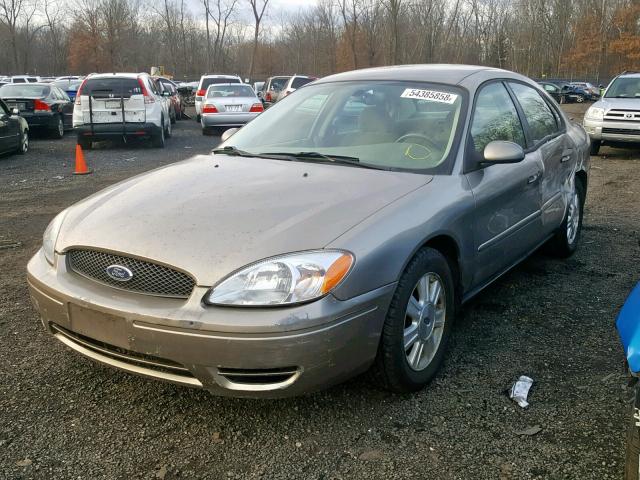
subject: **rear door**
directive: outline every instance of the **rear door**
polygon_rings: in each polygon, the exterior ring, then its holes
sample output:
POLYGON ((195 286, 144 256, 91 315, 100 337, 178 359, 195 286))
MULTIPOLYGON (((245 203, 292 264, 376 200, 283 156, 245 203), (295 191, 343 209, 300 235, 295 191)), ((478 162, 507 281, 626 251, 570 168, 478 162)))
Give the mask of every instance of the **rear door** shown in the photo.
POLYGON ((524 119, 532 144, 539 150, 544 167, 540 185, 542 201, 541 211, 543 228, 546 233, 552 233, 563 221, 566 205, 566 197, 563 193, 563 188, 570 179, 573 163, 572 159, 577 158, 571 140, 566 133, 566 127, 554 106, 550 105, 538 91, 529 85, 517 82, 509 82, 509 86, 512 90, 522 111, 524 119))
POLYGON ((145 101, 143 93, 143 86, 137 78, 109 77, 105 78, 91 78, 87 80, 82 90, 81 103, 84 123, 142 123, 146 122, 145 101))

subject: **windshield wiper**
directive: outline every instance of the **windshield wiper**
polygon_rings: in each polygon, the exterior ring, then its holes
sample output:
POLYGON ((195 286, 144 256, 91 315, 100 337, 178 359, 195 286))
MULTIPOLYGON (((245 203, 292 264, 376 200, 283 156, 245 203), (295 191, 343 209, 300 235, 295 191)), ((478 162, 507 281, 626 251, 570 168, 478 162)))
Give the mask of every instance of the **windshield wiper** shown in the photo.
POLYGON ((216 148, 211 151, 214 154, 224 154, 232 156, 255 157, 261 156, 242 150, 238 149, 234 146, 226 146, 222 148, 216 148))
POLYGON ((327 162, 345 165, 358 166, 356 167, 380 170, 388 170, 383 167, 360 163, 360 159, 356 157, 340 155, 326 154, 313 151, 304 151, 295 153, 289 152, 269 152, 260 155, 289 157, 290 159, 306 161, 304 160, 327 162))

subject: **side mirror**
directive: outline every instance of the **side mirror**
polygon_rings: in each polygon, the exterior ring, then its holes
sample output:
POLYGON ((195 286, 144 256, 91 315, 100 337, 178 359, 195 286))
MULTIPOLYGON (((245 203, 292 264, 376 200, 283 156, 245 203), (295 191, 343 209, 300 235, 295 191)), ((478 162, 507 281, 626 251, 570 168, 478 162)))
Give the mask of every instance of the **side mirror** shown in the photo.
POLYGON ((239 128, 231 128, 224 131, 221 136, 221 142, 225 142, 227 140, 239 130, 239 128))
POLYGON ((521 146, 515 143, 507 141, 491 141, 484 149, 484 160, 480 163, 489 164, 494 164, 517 163, 521 161, 525 158, 525 153, 521 146))
POLYGON ((15 108, 14 107, 11 111, 12 115, 19 115, 19 109, 15 108))

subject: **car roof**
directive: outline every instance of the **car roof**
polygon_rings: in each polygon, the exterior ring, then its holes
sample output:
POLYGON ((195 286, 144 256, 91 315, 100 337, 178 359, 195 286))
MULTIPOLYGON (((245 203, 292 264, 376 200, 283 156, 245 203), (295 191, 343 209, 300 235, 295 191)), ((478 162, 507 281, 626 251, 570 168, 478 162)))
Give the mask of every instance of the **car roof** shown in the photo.
POLYGON ((135 79, 141 76, 149 76, 149 74, 143 72, 141 73, 117 72, 113 73, 98 73, 90 74, 87 78, 93 79, 114 78, 128 78, 135 79))
POLYGON ((397 80, 441 83, 452 84, 458 84, 468 77, 480 72, 495 72, 497 76, 516 78, 527 78, 509 71, 496 68, 480 66, 451 64, 418 64, 416 65, 404 65, 370 68, 335 74, 316 80, 316 83, 322 83, 338 81, 365 80, 397 80))
POLYGON ((640 78, 640 72, 624 72, 619 75, 618 76, 618 77, 633 78, 640 78))
POLYGON ((223 86, 246 86, 250 88, 251 88, 251 85, 242 83, 220 83, 216 84, 208 85, 207 90, 211 88, 217 88, 223 86))
POLYGON ((232 78, 236 79, 237 78, 239 79, 240 77, 236 75, 218 74, 206 74, 201 76, 201 79, 208 78, 232 78))

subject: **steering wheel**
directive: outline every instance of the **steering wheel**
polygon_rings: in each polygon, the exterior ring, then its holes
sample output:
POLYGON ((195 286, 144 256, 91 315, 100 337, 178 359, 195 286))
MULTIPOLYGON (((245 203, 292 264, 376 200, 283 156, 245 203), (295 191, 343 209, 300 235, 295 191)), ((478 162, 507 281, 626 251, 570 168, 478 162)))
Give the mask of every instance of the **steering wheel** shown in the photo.
POLYGON ((436 144, 424 135, 419 133, 408 133, 396 139, 394 143, 416 143, 425 147, 431 150, 435 150, 435 151, 439 150, 436 144), (416 139, 420 141, 414 142, 407 142, 406 140, 412 138, 416 139))

